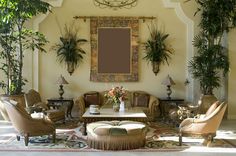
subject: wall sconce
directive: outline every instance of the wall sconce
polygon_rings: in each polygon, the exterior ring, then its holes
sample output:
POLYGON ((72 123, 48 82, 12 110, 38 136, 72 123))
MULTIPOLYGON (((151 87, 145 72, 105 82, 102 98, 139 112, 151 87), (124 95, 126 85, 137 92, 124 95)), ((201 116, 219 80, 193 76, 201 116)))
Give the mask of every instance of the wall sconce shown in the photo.
POLYGON ((63 88, 63 84, 69 84, 61 74, 56 83, 59 84, 59 91, 60 99, 63 99, 64 89, 63 88))
POLYGON ((188 79, 186 79, 184 83, 185 87, 186 86, 190 83, 188 79))
POLYGON ((137 5, 137 1, 139 0, 93 0, 96 7, 97 6, 101 8, 111 8, 115 10, 119 9, 124 8, 128 9, 133 7, 137 5))
POLYGON ((171 99, 170 94, 171 96, 172 91, 171 90, 171 86, 174 85, 175 85, 175 83, 172 78, 168 75, 162 82, 162 84, 167 86, 167 99, 171 99))

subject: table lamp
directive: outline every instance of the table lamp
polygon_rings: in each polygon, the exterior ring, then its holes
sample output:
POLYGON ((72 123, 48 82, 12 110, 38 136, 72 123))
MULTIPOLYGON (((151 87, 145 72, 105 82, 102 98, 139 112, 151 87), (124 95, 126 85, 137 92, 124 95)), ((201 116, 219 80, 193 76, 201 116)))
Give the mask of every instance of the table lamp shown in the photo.
POLYGON ((167 99, 171 99, 170 94, 171 96, 172 91, 171 90, 171 85, 175 85, 175 83, 172 78, 168 75, 162 82, 162 84, 167 86, 167 99))
POLYGON ((61 74, 57 81, 57 84, 59 84, 59 91, 60 99, 63 99, 64 89, 63 88, 63 84, 69 84, 61 74))

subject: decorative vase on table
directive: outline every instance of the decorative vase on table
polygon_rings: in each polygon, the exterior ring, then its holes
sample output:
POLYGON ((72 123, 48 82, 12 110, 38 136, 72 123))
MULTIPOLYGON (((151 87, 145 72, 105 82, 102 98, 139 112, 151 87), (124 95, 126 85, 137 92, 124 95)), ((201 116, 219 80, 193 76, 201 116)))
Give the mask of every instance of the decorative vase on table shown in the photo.
POLYGON ((113 107, 114 112, 119 112, 120 108, 120 103, 115 103, 114 102, 113 107))
POLYGON ((117 112, 120 110, 120 104, 124 99, 126 94, 126 90, 121 86, 122 87, 114 87, 107 92, 104 96, 108 99, 108 102, 111 102, 113 105, 113 109, 116 113, 117 112))
POLYGON ((120 111, 122 111, 120 112, 125 111, 125 105, 124 101, 121 101, 120 106, 119 112, 120 111))

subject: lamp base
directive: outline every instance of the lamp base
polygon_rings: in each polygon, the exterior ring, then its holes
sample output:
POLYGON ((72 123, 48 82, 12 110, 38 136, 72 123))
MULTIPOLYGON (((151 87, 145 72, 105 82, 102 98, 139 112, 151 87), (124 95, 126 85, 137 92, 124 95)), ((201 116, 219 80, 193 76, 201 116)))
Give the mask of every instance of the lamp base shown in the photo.
POLYGON ((170 87, 172 86, 168 85, 167 86, 167 99, 169 99, 170 101, 171 97, 170 96, 172 92, 170 87))
POLYGON ((59 87, 59 91, 60 99, 63 99, 63 97, 62 97, 64 93, 63 85, 60 85, 59 87))

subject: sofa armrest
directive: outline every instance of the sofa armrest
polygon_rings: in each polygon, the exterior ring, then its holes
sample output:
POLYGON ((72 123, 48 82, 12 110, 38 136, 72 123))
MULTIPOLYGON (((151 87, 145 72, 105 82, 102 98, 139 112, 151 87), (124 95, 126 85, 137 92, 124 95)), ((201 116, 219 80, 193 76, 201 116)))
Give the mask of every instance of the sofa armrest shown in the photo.
POLYGON ((82 120, 82 116, 85 112, 85 102, 83 96, 78 97, 75 101, 75 105, 77 105, 79 109, 78 111, 79 113, 79 119, 82 120))
POLYGON ((156 109, 158 109, 159 103, 160 103, 158 98, 152 95, 150 95, 149 103, 148 108, 150 115, 154 117, 156 116, 157 112, 160 112, 156 109))

